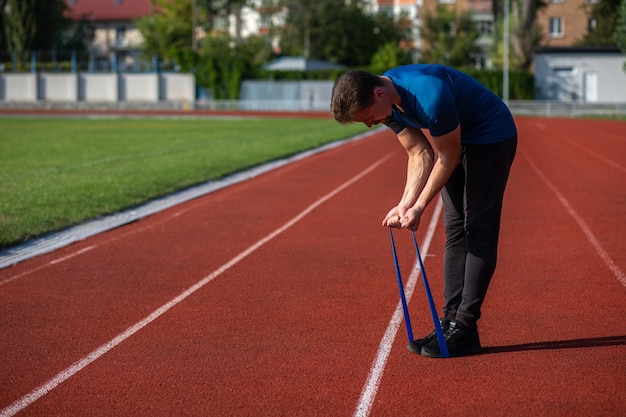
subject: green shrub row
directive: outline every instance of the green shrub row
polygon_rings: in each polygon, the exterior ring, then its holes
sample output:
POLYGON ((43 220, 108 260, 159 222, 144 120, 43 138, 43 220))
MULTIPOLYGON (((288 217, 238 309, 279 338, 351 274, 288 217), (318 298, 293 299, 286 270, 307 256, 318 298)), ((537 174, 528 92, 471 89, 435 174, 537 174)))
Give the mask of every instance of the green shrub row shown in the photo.
MULTIPOLYGON (((534 77, 532 73, 528 71, 509 71, 509 99, 514 100, 529 100, 533 99, 534 91, 534 77)), ((502 70, 462 70, 472 76, 500 97, 503 98, 503 80, 504 76, 502 70)))

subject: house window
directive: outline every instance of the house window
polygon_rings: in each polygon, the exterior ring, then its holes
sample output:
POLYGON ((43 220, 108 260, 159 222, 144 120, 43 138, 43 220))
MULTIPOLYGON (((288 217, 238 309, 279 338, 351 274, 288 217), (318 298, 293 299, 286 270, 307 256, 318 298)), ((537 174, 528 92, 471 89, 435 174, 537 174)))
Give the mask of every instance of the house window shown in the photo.
POLYGON ((549 36, 553 38, 559 38, 563 37, 563 24, 562 20, 564 20, 560 17, 551 17, 549 20, 549 36))
POLYGON ((456 25, 455 27, 454 22, 450 22, 449 25, 449 33, 452 38, 456 37, 456 25))
POLYGON ((213 26, 216 31, 221 32, 228 32, 229 26, 229 24, 228 17, 220 16, 214 17, 214 21, 213 26))
POLYGON ((489 20, 481 20, 476 22, 477 28, 479 32, 480 36, 491 36, 491 35, 493 31, 493 21, 489 20))
POLYGON ((470 55, 473 62, 473 65, 475 69, 483 69, 487 68, 488 56, 486 52, 480 52, 478 53, 470 55))
POLYGON ((388 17, 393 17, 393 6, 379 6, 378 12, 387 16, 388 17))
POLYGON ((597 25, 597 19, 593 18, 589 18, 588 20, 587 29, 588 27, 588 32, 592 32, 596 29, 597 25))
POLYGON ((126 41, 126 29, 124 26, 120 26, 116 28, 116 45, 121 46, 125 45, 126 41))
POLYGON ((558 76, 568 76, 575 75, 575 68, 572 66, 556 66, 552 68, 553 73, 558 76))
POLYGON ((454 4, 455 2, 455 0, 438 0, 438 3, 441 4, 454 4))
POLYGON ((558 3, 564 3, 564 0, 549 0, 549 3, 553 4, 558 3))
POLYGON ((262 14, 260 17, 260 26, 263 27, 270 27, 272 24, 272 15, 270 14, 262 14))

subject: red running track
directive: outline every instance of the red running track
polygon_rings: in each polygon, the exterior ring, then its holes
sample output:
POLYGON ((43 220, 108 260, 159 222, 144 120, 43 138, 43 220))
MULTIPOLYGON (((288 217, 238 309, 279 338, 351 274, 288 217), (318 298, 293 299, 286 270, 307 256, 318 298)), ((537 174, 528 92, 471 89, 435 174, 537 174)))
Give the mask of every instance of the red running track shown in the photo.
MULTIPOLYGON (((404 415, 457 416, 626 416, 626 243, 626 123, 613 121, 518 118, 520 144, 504 206, 499 264, 479 324, 485 353, 467 358, 432 359, 409 353, 396 284, 387 230, 378 223, 399 197, 404 184, 405 155, 391 133, 383 131, 141 220, 0 271, 0 416, 393 416, 404 415)), ((419 278, 413 270, 415 258, 409 232, 397 231, 396 239, 416 337, 431 330, 432 324, 419 278)), ((436 303, 440 307, 443 234, 440 211, 432 203, 417 234, 436 303)))

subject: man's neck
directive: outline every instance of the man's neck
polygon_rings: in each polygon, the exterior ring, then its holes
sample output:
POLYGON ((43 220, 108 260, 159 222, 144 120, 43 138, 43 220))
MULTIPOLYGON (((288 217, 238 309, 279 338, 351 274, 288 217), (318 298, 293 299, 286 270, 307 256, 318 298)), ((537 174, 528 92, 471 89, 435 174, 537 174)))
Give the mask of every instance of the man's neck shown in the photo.
POLYGON ((391 100, 392 105, 396 107, 398 111, 404 113, 404 110, 402 106, 402 101, 393 83, 389 77, 383 76, 381 78, 383 81, 385 89, 391 100))

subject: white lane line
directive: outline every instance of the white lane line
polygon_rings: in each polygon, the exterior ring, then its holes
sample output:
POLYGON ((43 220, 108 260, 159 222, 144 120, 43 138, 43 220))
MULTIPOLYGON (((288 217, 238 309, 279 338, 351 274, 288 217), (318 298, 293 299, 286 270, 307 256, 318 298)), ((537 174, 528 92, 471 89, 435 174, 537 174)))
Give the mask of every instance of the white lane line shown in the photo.
POLYGON ((242 252, 228 262, 146 317, 70 366, 43 384, 17 400, 7 407, 0 411, 0 417, 6 417, 13 416, 33 403, 79 372, 93 362, 149 324, 223 273, 276 237, 297 223, 319 206, 337 194, 362 178, 390 158, 396 152, 392 152, 375 162, 371 166, 344 183, 309 206, 295 217, 242 252))
POLYGON ((38 267, 29 270, 17 275, 13 276, 2 281, 0 281, 0 286, 8 283, 23 277, 27 275, 42 269, 51 265, 57 264, 89 251, 97 247, 97 245, 92 245, 79 250, 60 258, 51 261, 38 267))
MULTIPOLYGON (((356 409, 354 415, 356 417, 364 417, 369 415, 384 371, 385 366, 398 330, 403 320, 403 310, 401 301, 399 301, 392 317, 379 345, 378 351, 369 373, 367 381, 363 389, 356 409)), ((427 254, 443 207, 441 199, 439 197, 425 237, 423 242, 420 247, 423 253, 427 254)), ((405 292, 407 303, 410 301, 420 272, 419 263, 417 259, 406 285, 405 292)))
POLYGON ((49 262, 50 265, 60 263, 81 254, 89 251, 97 247, 97 245, 91 245, 68 255, 49 262))
POLYGON ((626 276, 622 270, 615 263, 604 249, 589 227, 573 208, 568 201, 549 180, 537 166, 529 155, 522 149, 522 153, 536 173, 553 193, 564 207, 566 210, 579 226, 598 255, 619 281, 626 287, 626 276))

